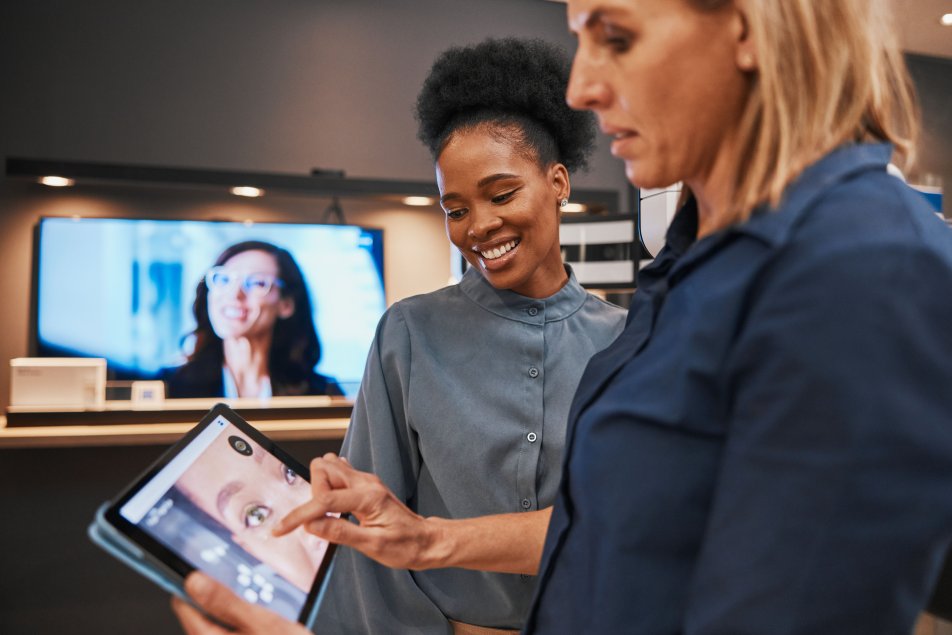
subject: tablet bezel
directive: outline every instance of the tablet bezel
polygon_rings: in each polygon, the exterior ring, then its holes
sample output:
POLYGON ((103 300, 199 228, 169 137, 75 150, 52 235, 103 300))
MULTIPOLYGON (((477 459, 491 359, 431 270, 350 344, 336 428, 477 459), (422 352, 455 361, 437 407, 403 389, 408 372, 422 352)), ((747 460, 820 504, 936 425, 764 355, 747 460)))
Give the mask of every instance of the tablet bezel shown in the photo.
MULTIPOLYGON (((131 543, 183 579, 197 568, 122 516, 119 510, 172 460, 186 448, 199 434, 221 416, 306 481, 310 483, 309 470, 293 457, 247 422, 226 404, 218 403, 204 416, 201 421, 165 452, 116 497, 109 504, 103 514, 105 522, 131 543)), ((329 543, 296 621, 306 625, 311 616, 332 561, 336 545, 329 543)))

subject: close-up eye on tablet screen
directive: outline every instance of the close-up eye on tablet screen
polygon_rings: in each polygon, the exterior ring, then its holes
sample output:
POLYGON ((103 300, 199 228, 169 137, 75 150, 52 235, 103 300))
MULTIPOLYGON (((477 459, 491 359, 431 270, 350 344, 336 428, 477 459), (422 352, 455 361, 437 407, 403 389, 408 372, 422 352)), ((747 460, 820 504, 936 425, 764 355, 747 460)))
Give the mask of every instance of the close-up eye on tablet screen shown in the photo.
POLYGON ((197 568, 222 582, 247 601, 268 608, 289 619, 302 621, 313 605, 331 556, 327 542, 299 528, 284 537, 274 537, 270 532, 275 523, 293 509, 312 498, 305 468, 226 408, 219 406, 184 440, 108 508, 105 514, 107 522, 152 556, 183 576, 197 568))

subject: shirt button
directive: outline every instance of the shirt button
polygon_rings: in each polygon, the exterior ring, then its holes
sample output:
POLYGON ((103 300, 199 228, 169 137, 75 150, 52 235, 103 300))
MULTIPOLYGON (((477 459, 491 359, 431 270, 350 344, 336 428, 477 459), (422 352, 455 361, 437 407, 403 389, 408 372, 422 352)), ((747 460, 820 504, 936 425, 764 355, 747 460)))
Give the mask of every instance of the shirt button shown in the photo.
POLYGON ((531 432, 527 434, 527 439, 530 443, 534 443, 536 441, 537 437, 536 433, 532 432, 531 432))
POLYGON ((522 508, 528 510, 531 506, 531 502, 527 499, 523 499, 521 502, 522 508))
POLYGON ((532 378, 537 378, 539 374, 539 370, 535 367, 530 367, 528 371, 528 375, 532 378))
POLYGON ((531 316, 536 316, 540 310, 536 307, 530 307, 528 310, 528 314, 531 316))

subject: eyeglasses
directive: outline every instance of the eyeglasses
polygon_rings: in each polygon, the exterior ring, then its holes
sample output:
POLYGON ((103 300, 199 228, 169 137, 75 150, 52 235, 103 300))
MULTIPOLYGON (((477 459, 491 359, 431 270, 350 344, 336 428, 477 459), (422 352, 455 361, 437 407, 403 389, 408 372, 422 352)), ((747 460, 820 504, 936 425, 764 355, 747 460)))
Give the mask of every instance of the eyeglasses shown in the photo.
POLYGON ((210 292, 219 292, 231 287, 235 284, 239 284, 244 293, 250 296, 262 297, 268 294, 273 287, 280 289, 284 287, 283 281, 273 275, 262 273, 250 273, 243 276, 239 272, 229 271, 220 265, 212 268, 206 273, 205 280, 206 286, 210 292))

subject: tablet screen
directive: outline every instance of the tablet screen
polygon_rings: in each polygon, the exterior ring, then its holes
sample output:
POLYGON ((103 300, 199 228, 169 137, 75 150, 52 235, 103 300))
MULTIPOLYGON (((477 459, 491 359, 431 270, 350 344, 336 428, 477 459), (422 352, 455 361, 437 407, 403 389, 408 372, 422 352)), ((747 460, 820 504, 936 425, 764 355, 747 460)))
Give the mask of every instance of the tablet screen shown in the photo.
POLYGON ((328 543, 300 529, 278 539, 270 534, 272 526, 292 509, 310 500, 310 485, 290 458, 283 461, 219 413, 186 445, 156 472, 136 485, 132 493, 119 503, 118 515, 192 567, 203 571, 225 584, 247 601, 264 606, 292 620, 300 619, 304 607, 313 602, 315 580, 328 550, 328 543))

